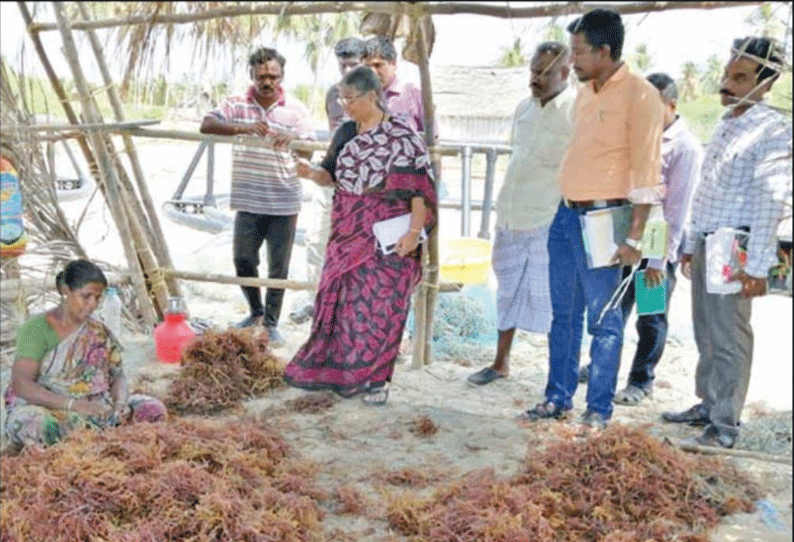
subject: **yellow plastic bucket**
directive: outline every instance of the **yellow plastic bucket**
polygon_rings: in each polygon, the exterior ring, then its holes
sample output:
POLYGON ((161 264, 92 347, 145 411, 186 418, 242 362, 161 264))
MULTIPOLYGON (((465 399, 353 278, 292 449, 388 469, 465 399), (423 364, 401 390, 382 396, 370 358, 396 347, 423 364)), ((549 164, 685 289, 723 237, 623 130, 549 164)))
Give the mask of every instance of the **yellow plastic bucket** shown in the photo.
POLYGON ((491 268, 492 242, 484 239, 469 237, 440 240, 439 250, 440 276, 442 281, 469 284, 481 284, 487 282, 491 268))

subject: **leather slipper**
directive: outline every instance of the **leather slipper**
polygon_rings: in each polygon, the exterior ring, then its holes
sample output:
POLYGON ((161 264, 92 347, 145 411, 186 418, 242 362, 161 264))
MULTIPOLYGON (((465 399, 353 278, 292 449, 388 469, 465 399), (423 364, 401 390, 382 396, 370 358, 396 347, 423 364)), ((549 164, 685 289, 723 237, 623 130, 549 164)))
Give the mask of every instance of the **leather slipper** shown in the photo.
POLYGON ((484 385, 501 378, 505 377, 491 368, 487 367, 467 377, 468 382, 477 385, 484 385))

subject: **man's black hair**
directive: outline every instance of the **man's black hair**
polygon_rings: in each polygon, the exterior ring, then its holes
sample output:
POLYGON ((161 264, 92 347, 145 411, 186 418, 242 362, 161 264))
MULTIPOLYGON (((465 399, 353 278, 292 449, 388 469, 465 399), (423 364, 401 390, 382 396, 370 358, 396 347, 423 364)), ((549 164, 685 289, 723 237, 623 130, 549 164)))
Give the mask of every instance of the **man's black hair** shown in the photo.
POLYGON ((662 98, 665 102, 677 101, 678 97, 678 93, 677 86, 674 80, 666 73, 655 73, 648 75, 646 79, 659 91, 662 98))
POLYGON ((334 46, 334 53, 337 58, 359 58, 363 57, 365 49, 365 43, 362 39, 355 37, 341 38, 334 46))
POLYGON ((746 37, 734 40, 732 48, 735 55, 741 55, 759 63, 758 67, 756 70, 758 82, 778 74, 782 71, 782 64, 783 50, 781 44, 776 40, 763 37, 746 37))
POLYGON ((252 53, 249 58, 249 67, 252 68, 256 65, 260 65, 273 60, 277 60, 283 73, 286 61, 285 58, 274 49, 270 48, 262 47, 252 53))
POLYGON ((366 58, 380 57, 389 62, 394 62, 397 58, 397 52, 392 42, 384 36, 376 35, 366 41, 364 56, 366 58))
POLYGON ((598 49, 605 45, 610 46, 610 58, 614 61, 619 60, 621 56, 625 32, 620 15, 613 11, 602 9, 594 9, 571 23, 566 29, 572 34, 584 34, 586 41, 593 47, 598 49))

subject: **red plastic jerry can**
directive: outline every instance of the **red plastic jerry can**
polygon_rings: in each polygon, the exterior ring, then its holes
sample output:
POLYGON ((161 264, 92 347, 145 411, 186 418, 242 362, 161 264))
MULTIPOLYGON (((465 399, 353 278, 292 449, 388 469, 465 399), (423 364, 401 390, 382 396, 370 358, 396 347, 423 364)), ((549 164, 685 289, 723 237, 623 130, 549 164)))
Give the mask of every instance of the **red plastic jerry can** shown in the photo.
POLYGON ((195 333, 187 322, 187 313, 184 302, 181 297, 171 297, 169 301, 169 305, 164 314, 164 321, 157 326, 154 331, 154 336, 157 356, 160 361, 167 363, 179 363, 183 352, 188 343, 195 337, 195 333))

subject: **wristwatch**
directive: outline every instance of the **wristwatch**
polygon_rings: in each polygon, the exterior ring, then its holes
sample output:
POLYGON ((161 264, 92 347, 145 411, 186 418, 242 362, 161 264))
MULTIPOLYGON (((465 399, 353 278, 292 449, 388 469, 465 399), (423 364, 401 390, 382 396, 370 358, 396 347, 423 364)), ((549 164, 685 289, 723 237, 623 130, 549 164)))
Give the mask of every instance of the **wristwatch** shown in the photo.
POLYGON ((624 241, 624 245, 625 244, 638 251, 640 251, 642 247, 642 242, 641 240, 637 240, 630 238, 627 237, 624 241))

